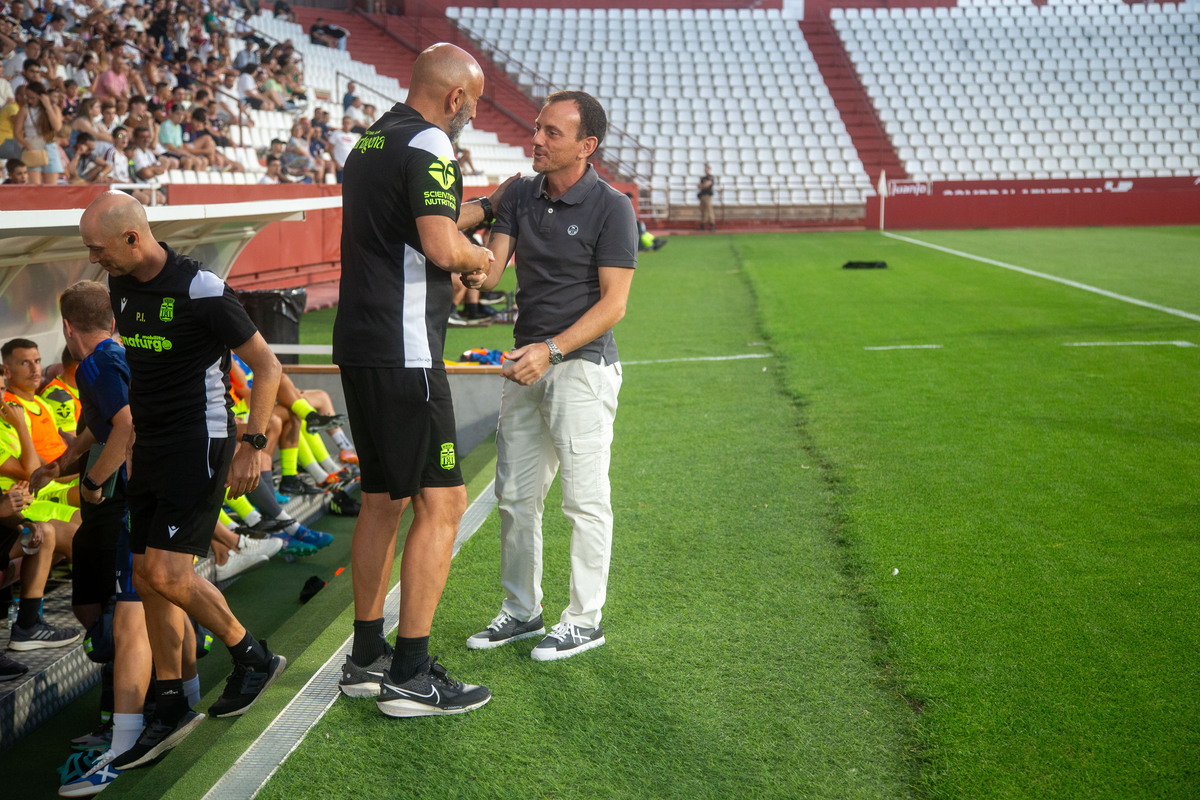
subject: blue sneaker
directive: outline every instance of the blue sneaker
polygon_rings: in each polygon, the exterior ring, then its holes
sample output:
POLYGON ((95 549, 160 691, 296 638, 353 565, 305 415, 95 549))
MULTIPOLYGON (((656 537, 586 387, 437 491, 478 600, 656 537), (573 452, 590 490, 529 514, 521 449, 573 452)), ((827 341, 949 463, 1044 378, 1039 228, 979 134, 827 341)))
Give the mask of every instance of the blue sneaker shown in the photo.
POLYGON ((89 771, 79 779, 61 786, 58 791, 59 797, 88 797, 98 794, 111 783, 121 774, 121 770, 110 765, 116 755, 112 750, 108 750, 94 763, 89 771))
POLYGON ((65 785, 76 781, 85 776, 99 758, 99 754, 93 751, 71 753, 64 765, 57 768, 60 780, 60 785, 65 785))
POLYGON ((322 548, 332 544, 334 537, 330 534, 306 528, 301 524, 295 534, 291 534, 293 538, 303 543, 322 548))
POLYGON ((290 557, 307 557, 316 553, 318 549, 316 546, 303 542, 286 534, 283 533, 279 534, 272 534, 272 538, 280 538, 284 543, 281 551, 285 558, 290 557))
POLYGON ((281 506, 285 506, 291 500, 291 496, 282 493, 276 490, 275 494, 276 502, 281 506))

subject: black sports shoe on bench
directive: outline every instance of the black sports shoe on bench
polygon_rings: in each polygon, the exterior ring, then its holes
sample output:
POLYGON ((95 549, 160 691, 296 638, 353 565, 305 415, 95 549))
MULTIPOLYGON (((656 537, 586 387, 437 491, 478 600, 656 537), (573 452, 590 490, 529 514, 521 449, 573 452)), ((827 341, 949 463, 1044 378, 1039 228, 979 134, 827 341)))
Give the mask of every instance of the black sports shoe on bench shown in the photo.
POLYGON ((308 414, 305 419, 305 427, 309 433, 315 433, 344 426, 346 422, 345 416, 340 414, 326 415, 313 411, 308 414))
MULTIPOLYGON (((220 698, 209 709, 209 714, 215 718, 234 716, 244 713, 278 677, 286 667, 287 661, 282 655, 274 654, 267 650, 268 658, 266 664, 255 667, 235 662, 233 671, 220 698)), ((266 648, 266 641, 261 644, 266 648)))
POLYGON ((133 747, 113 759, 111 765, 116 769, 125 770, 145 765, 160 757, 180 743, 204 718, 204 714, 189 710, 174 722, 153 718, 145 727, 133 747))
POLYGON ((376 705, 384 715, 397 718, 465 713, 480 707, 491 699, 491 692, 485 687, 465 684, 450 677, 444 668, 434 658, 428 671, 419 673, 404 683, 394 685, 388 676, 381 683, 381 692, 376 705))

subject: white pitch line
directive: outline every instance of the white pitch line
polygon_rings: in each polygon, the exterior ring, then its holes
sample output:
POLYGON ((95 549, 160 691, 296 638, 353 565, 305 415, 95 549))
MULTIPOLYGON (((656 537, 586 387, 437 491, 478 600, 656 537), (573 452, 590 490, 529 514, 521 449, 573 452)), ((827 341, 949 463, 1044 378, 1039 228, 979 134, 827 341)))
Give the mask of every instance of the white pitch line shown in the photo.
POLYGON ((1078 282, 1011 264, 887 232, 882 233, 886 237, 999 267, 1027 275, 1051 281, 1120 301, 1147 308, 1190 320, 1200 322, 1200 315, 1160 305, 1078 282))
MULTIPOLYGON (((292 752, 298 748, 307 733, 321 718, 341 695, 337 685, 344 657, 350 653, 353 637, 349 637, 312 677, 272 722, 206 794, 203 800, 250 800, 260 791, 292 752)), ((454 546, 455 556, 464 543, 477 531, 496 504, 494 479, 477 497, 464 514, 454 546)), ((396 627, 402 586, 398 582, 385 597, 385 632, 396 627)))
POLYGON ((622 361, 622 365, 643 365, 676 363, 691 362, 724 361, 764 358, 770 358, 774 355, 770 353, 758 353, 756 354, 746 354, 727 356, 695 357, 689 357, 668 359, 633 361, 622 361))
POLYGON ((941 349, 943 346, 939 344, 914 344, 912 345, 876 346, 868 346, 863 348, 864 350, 871 351, 906 350, 937 349, 941 349))
POLYGON ((1174 341, 1140 341, 1118 342, 1086 342, 1064 343, 1063 346, 1072 347, 1144 346, 1171 346, 1183 348, 1194 348, 1200 346, 1194 343, 1183 340, 1178 340, 1174 341))

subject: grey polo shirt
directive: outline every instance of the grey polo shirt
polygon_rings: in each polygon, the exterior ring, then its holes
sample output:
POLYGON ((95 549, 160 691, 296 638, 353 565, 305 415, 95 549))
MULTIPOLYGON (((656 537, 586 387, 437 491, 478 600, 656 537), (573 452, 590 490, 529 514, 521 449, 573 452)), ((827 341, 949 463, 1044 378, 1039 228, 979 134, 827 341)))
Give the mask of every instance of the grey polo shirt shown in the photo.
MULTIPOLYGON (((561 197, 553 201, 546 193, 546 176, 523 177, 507 188, 492 231, 515 238, 518 318, 513 328, 517 348, 555 337, 571 326, 600 300, 599 267, 636 268, 638 229, 630 200, 602 180, 589 163, 584 176, 561 197)), ((595 363, 616 363, 619 359, 611 329, 593 341, 566 355, 566 359, 584 358, 595 363)))

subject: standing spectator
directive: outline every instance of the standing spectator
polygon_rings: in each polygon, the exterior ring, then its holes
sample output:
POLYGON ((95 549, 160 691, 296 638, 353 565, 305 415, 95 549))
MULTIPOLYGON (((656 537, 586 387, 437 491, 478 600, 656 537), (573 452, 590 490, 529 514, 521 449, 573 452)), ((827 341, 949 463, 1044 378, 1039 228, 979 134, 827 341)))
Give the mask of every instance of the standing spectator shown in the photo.
POLYGON ((442 356, 452 289, 450 272, 482 274, 492 255, 459 233, 477 226, 484 219, 483 204, 461 205, 462 183, 450 143, 473 116, 485 82, 479 65, 463 49, 439 43, 420 53, 413 67, 408 96, 379 121, 378 147, 354 150, 346 163, 340 299, 333 337, 334 360, 340 367, 349 418, 359 450, 363 504, 355 526, 351 555, 355 599, 353 647, 339 684, 344 694, 357 697, 378 696, 377 707, 388 716, 439 715, 473 710, 491 700, 488 688, 458 682, 428 655, 430 627, 448 575, 453 542, 467 501, 457 456, 453 408, 442 356), (383 637, 383 607, 401 516, 411 501, 415 512, 401 556, 402 592, 394 656, 383 637), (360 344, 368 339, 380 346, 364 349, 360 344))
POLYGON ((111 763, 118 770, 146 764, 172 747, 203 718, 191 710, 183 689, 180 646, 187 613, 225 642, 234 660, 234 672, 209 713, 216 717, 242 714, 286 668, 286 658, 272 653, 240 624, 215 586, 194 573, 193 555, 206 556, 227 486, 230 498, 240 497, 258 485, 267 426, 282 370, 230 288, 220 278, 155 239, 142 206, 126 194, 111 191, 92 201, 80 220, 80 232, 92 260, 108 272, 112 307, 126 347, 130 378, 129 404, 136 433, 131 453, 131 478, 127 491, 135 583, 144 605, 159 689, 154 714, 134 746, 111 763), (254 369, 256 385, 242 442, 236 445, 228 378, 231 347, 254 369), (171 349, 147 346, 165 339, 172 341, 171 349))
POLYGON ((348 82, 346 92, 343 97, 342 102, 344 111, 348 109, 356 95, 357 84, 352 80, 348 82))
POLYGON ((14 121, 14 136, 24 151, 41 151, 47 154, 42 164, 29 167, 30 183, 36 185, 56 185, 63 169, 60 152, 55 139, 55 134, 62 125, 61 112, 40 82, 32 82, 25 87, 26 104, 22 105, 14 121))
POLYGON ((15 128, 15 120, 23 103, 18 101, 17 95, 24 95, 25 89, 20 87, 0 105, 0 159, 20 159, 22 148, 14 134, 15 128))
POLYGON ((706 164, 704 173, 698 181, 698 191, 697 195, 700 207, 700 229, 714 231, 715 227, 715 216, 713 207, 715 183, 715 178, 712 173, 711 165, 706 164))
POLYGON ((494 288, 515 250, 520 313, 513 331, 517 346, 506 359, 497 442, 496 490, 501 523, 501 582, 506 593, 499 613, 485 629, 466 640, 470 649, 488 649, 542 633, 542 508, 552 480, 561 465, 563 511, 572 526, 569 603, 551 632, 531 651, 535 662, 567 658, 606 643, 601 623, 610 564, 613 524, 609 479, 610 450, 622 372, 611 328, 623 317, 637 259, 636 221, 630 200, 600 179, 589 161, 605 137, 608 119, 599 101, 584 92, 568 91, 549 95, 533 127, 533 169, 539 176, 519 179, 504 197, 488 243, 496 256, 482 289, 494 288))
POLYGON ((342 120, 341 130, 328 134, 328 140, 331 146, 331 155, 335 165, 335 175, 338 183, 342 183, 345 165, 347 159, 361 135, 352 132, 353 120, 346 115, 342 120))

